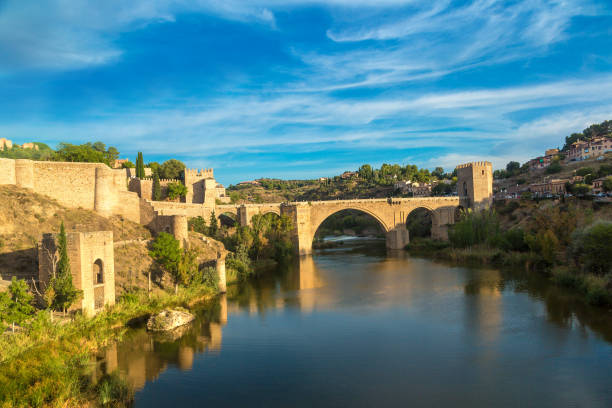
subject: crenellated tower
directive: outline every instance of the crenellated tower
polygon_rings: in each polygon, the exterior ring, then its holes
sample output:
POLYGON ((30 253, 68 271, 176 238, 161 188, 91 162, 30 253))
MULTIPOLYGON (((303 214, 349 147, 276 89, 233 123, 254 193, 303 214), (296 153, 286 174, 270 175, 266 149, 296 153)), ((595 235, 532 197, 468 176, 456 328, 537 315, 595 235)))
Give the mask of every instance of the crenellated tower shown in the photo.
POLYGON ((457 190, 462 206, 474 209, 486 209, 490 207, 492 203, 493 192, 492 183, 493 185, 492 164, 487 161, 480 161, 463 164, 457 166, 457 190))
POLYGON ((185 169, 184 171, 184 183, 187 188, 186 203, 196 203, 214 207, 216 196, 216 182, 214 178, 213 168, 205 169, 185 169))

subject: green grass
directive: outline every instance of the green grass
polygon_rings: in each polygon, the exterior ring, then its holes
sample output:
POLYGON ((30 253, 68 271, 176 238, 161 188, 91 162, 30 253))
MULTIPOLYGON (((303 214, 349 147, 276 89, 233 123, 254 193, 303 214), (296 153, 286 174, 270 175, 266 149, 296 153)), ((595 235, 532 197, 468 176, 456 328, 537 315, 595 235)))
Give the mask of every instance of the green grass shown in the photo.
POLYGON ((132 395, 130 390, 124 389, 119 380, 111 376, 103 377, 104 383, 92 384, 89 375, 91 357, 99 350, 120 339, 125 332, 128 322, 143 318, 164 308, 177 306, 190 307, 199 302, 212 299, 215 293, 212 289, 204 286, 181 288, 177 295, 166 293, 155 295, 149 299, 145 292, 132 292, 123 296, 114 307, 109 307, 94 317, 89 319, 77 313, 71 321, 63 322, 58 319, 52 322, 48 311, 40 311, 21 331, 14 334, 7 333, 0 336, 0 407, 78 407, 86 405, 93 401, 108 402, 107 406, 124 406, 128 395, 132 395))

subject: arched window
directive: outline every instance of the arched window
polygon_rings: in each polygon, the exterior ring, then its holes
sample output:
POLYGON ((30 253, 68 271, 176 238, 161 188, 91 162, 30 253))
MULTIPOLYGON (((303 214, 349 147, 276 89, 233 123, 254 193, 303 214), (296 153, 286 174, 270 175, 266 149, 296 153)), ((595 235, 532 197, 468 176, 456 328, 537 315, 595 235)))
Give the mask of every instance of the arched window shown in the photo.
POLYGON ((105 283, 104 282, 104 273, 103 264, 102 260, 99 259, 94 262, 93 269, 93 279, 94 285, 101 284, 105 283))

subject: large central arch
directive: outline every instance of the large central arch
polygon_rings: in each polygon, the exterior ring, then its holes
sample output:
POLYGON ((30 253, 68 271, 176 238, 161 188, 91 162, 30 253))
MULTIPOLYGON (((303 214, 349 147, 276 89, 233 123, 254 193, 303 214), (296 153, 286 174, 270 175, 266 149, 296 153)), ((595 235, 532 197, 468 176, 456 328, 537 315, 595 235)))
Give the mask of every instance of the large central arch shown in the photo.
POLYGON ((333 209, 320 215, 312 224, 311 229, 311 233, 312 237, 311 242, 315 237, 317 232, 324 222, 334 215, 339 214, 343 212, 350 211, 354 211, 358 213, 364 214, 376 221, 380 231, 384 233, 388 232, 388 228, 383 220, 376 214, 372 212, 357 206, 345 207, 347 208, 333 209))

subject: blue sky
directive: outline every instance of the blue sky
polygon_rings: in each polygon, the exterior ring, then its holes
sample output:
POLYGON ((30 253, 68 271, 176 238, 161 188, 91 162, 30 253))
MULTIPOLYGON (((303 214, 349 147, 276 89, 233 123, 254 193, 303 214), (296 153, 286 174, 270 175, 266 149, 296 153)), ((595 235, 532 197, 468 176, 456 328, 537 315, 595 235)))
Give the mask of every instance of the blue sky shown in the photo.
POLYGON ((411 163, 430 168, 440 165, 449 170, 462 161, 489 159, 497 169, 512 159, 522 161, 562 144, 565 135, 612 117, 612 6, 609 1, 556 0, 471 1, 361 0, 226 0, 222 1, 186 0, 107 0, 100 2, 73 0, 0 0, 0 135, 18 142, 43 141, 53 146, 62 141, 74 143, 102 140, 133 160, 140 149, 148 161, 179 158, 191 167, 214 167, 217 179, 226 184, 261 177, 300 178, 334 175, 362 164, 411 163))

